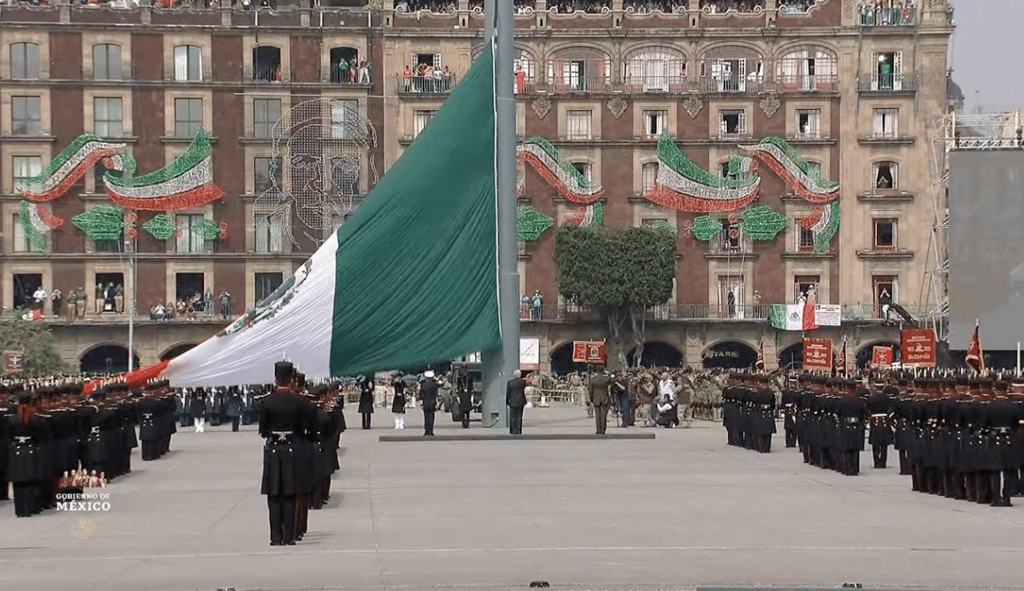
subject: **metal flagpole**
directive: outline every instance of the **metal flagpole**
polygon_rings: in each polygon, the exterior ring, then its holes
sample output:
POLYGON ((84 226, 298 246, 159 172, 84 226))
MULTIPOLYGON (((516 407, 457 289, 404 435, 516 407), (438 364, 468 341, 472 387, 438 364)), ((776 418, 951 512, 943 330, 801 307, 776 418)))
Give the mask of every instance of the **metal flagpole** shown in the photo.
POLYGON ((496 124, 497 236, 499 306, 502 340, 502 350, 482 351, 484 426, 507 426, 507 416, 505 400, 505 385, 514 371, 520 367, 519 280, 518 272, 516 216, 517 212, 516 187, 516 107, 513 89, 514 74, 513 70, 514 54, 513 44, 514 26, 513 0, 485 0, 487 31, 493 30, 496 38, 494 60, 496 124))
POLYGON ((130 242, 131 250, 129 261, 129 275, 130 291, 128 295, 129 321, 128 344, 128 363, 127 365, 129 374, 134 370, 134 324, 136 300, 136 286, 135 275, 136 253, 136 241, 133 237, 130 242))

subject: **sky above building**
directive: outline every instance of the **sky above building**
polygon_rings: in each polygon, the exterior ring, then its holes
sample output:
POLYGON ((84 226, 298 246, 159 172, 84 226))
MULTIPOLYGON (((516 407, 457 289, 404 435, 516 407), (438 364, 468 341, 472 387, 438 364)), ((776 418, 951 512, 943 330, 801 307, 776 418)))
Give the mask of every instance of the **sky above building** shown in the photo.
POLYGON ((976 109, 986 112, 1024 108, 1024 79, 1013 65, 1015 61, 1016 43, 1020 38, 1024 17, 1024 0, 954 0, 954 20, 956 28, 951 46, 953 78, 961 87, 965 96, 965 111, 974 113, 976 109))

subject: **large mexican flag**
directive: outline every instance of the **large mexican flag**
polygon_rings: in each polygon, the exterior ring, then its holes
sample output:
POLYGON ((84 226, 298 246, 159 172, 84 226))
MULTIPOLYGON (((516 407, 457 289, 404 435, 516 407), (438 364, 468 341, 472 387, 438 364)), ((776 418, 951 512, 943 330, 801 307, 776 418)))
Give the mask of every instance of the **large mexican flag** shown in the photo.
POLYGON ((216 336, 170 362, 162 373, 176 386, 217 386, 273 382, 273 363, 289 359, 311 380, 428 364, 500 346, 496 237, 495 124, 492 51, 482 55, 449 99, 348 221, 304 265, 273 294, 216 336))

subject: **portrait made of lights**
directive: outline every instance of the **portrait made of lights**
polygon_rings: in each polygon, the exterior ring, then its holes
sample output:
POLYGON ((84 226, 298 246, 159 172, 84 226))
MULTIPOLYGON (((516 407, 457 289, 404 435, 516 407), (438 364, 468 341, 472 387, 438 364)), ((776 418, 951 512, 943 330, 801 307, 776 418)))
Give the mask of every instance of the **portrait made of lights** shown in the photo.
POLYGON ((302 102, 283 114, 272 130, 272 155, 269 173, 270 187, 255 199, 253 210, 258 232, 263 224, 275 235, 285 236, 297 245, 297 237, 304 236, 317 245, 322 244, 358 206, 363 197, 362 187, 372 188, 380 179, 369 151, 377 146, 377 134, 370 120, 359 110, 357 101, 326 98, 319 98, 302 102), (365 184, 361 182, 364 170, 368 176, 365 184))

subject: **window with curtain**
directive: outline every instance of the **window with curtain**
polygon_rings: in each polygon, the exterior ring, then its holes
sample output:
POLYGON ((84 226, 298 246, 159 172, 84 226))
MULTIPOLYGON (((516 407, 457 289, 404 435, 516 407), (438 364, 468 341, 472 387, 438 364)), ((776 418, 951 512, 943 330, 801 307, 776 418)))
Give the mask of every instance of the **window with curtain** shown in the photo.
POLYGON ((174 133, 177 138, 193 138, 203 126, 203 99, 199 98, 176 98, 174 103, 175 107, 175 124, 174 133))
POLYGON ((177 225, 180 231, 180 235, 176 239, 176 252, 181 253, 202 253, 206 252, 206 240, 202 234, 193 231, 193 228, 197 227, 204 221, 204 214, 177 214, 176 219, 177 225))
POLYGON ((659 163, 655 162, 642 164, 642 190, 642 195, 648 195, 656 187, 659 163))
POLYGON ((176 46, 174 52, 175 81, 202 81, 203 77, 202 54, 201 48, 197 46, 188 45, 176 46))
POLYGON ((592 138, 592 116, 593 112, 589 110, 568 110, 567 115, 566 129, 568 139, 581 140, 587 140, 592 138))
POLYGON ((877 162, 873 164, 873 185, 874 189, 887 190, 895 190, 899 188, 898 175, 898 164, 890 161, 884 161, 882 162, 877 162))
POLYGON ((33 246, 27 236, 21 223, 20 214, 13 214, 13 242, 12 247, 14 252, 19 253, 27 253, 38 252, 33 246))
POLYGON ((821 110, 817 109, 803 109, 797 111, 797 137, 802 138, 819 138, 821 135, 821 110))
MULTIPOLYGON (((340 99, 331 101, 331 133, 333 139, 353 139, 355 136, 355 130, 353 126, 354 121, 349 121, 350 118, 354 118, 359 109, 357 100, 351 99, 340 99)), ((418 136, 419 131, 415 132, 418 136)))
POLYGON ((281 99, 254 99, 253 104, 253 121, 254 137, 259 138, 272 138, 274 127, 281 118, 282 103, 281 99))
POLYGON ((284 251, 283 229, 280 223, 275 222, 270 215, 257 215, 255 221, 255 251, 259 253, 278 253, 284 251))
POLYGON ((414 114, 414 132, 413 137, 417 137, 423 130, 425 128, 436 112, 436 110, 417 110, 414 114))
POLYGON ((42 158, 39 156, 12 156, 12 166, 13 188, 15 193, 26 188, 28 181, 39 175, 42 169, 42 158))
POLYGON ((12 134, 26 136, 41 135, 41 99, 37 96, 15 96, 11 98, 12 111, 11 112, 12 134))
POLYGON ((894 138, 899 136, 899 109, 891 108, 883 108, 881 109, 874 109, 874 137, 881 138, 894 138))
POLYGON ((25 80, 37 80, 41 77, 40 70, 40 60, 39 45, 35 43, 23 42, 10 44, 10 53, 11 78, 25 80))
POLYGON ((283 274, 279 272, 275 273, 270 273, 264 272, 262 273, 255 273, 254 281, 256 302, 259 303, 268 297, 283 284, 283 274))
POLYGON ((94 134, 106 138, 116 138, 124 136, 123 123, 123 110, 122 99, 118 97, 96 97, 94 100, 94 108, 93 112, 94 120, 94 134))
POLYGON ((93 46, 93 78, 96 80, 121 80, 123 76, 123 71, 121 47, 114 44, 99 44, 93 46))

